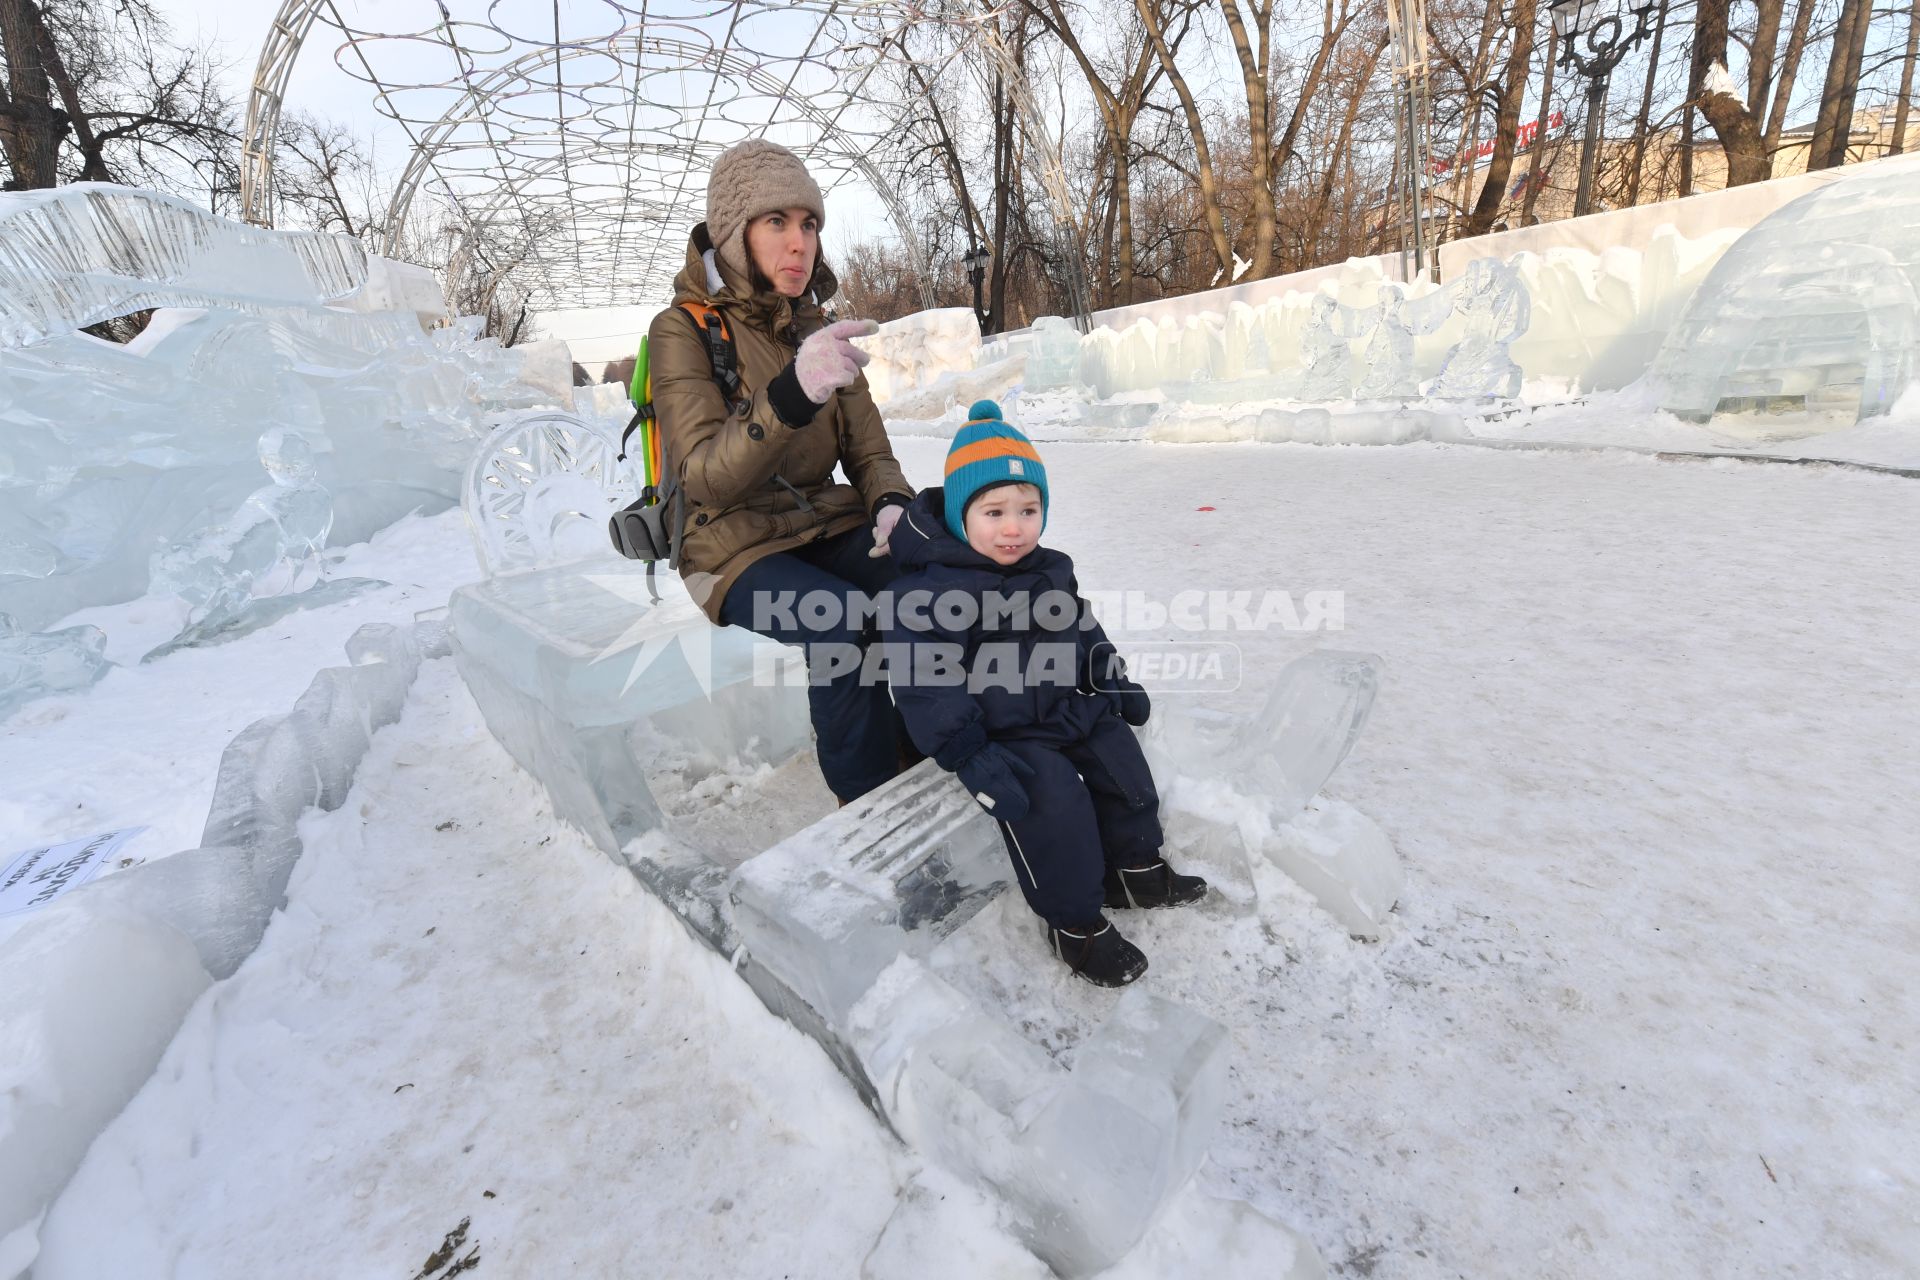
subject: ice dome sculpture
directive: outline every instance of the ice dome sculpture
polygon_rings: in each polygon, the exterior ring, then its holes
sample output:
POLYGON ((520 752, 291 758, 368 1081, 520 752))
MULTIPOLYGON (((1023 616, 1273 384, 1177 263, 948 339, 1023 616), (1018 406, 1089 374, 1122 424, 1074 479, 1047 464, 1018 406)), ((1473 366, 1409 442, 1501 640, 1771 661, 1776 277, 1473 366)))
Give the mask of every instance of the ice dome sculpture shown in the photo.
POLYGON ((1712 268, 1663 345, 1652 369, 1663 408, 1686 420, 1705 422, 1719 415, 1746 413, 1805 413, 1828 418, 1835 427, 1886 413, 1912 380, 1920 350, 1920 156, 1879 162, 1790 202, 1745 233, 1712 268))

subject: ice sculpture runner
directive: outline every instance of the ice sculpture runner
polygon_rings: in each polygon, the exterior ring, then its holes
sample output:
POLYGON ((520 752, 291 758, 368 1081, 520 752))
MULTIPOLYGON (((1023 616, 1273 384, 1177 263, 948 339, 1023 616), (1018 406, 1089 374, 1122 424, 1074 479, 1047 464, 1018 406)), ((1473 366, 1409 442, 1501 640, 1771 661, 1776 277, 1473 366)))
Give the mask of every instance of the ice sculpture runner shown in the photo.
MULTIPOLYGON (((1352 936, 1375 939, 1404 886, 1404 873, 1385 833, 1351 806, 1321 796, 1320 791, 1363 732, 1378 686, 1378 657, 1326 649, 1307 654, 1286 666, 1259 714, 1231 721, 1171 707, 1150 722, 1144 745, 1167 810, 1169 841, 1245 862, 1259 887, 1276 873, 1307 890, 1352 936), (1228 762, 1202 776, 1185 772, 1182 761, 1228 762)), ((1262 891, 1263 908, 1274 895, 1262 891)))

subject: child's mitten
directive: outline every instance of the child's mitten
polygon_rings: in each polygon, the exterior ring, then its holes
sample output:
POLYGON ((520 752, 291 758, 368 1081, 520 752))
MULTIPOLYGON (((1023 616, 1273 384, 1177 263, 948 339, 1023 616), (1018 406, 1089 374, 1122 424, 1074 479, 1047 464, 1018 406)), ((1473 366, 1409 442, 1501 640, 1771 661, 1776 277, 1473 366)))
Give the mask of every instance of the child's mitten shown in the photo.
POLYGON ((989 742, 960 765, 955 772, 974 797, 997 821, 1012 822, 1024 818, 1029 810, 1029 796, 1019 778, 1032 776, 1033 770, 1024 761, 997 744, 989 742))
POLYGON ((1117 712, 1125 722, 1134 727, 1144 726, 1150 718, 1151 706, 1149 696, 1140 685, 1124 680, 1114 689, 1109 692, 1117 712))
POLYGON ((801 343, 794 360, 794 373, 803 394, 816 405, 826 405, 837 390, 854 382, 870 359, 869 354, 852 345, 851 338, 871 336, 877 333, 879 326, 873 320, 845 320, 826 326, 801 343))

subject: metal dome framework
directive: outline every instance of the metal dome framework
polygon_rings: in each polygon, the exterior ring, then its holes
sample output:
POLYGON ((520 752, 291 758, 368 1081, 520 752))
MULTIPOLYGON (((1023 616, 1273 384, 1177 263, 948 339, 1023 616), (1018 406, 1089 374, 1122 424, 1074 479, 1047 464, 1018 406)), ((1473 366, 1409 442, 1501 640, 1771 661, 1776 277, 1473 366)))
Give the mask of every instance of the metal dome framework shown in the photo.
POLYGON ((448 269, 456 277, 472 252, 488 252, 538 307, 592 307, 663 302, 683 262, 687 231, 704 217, 705 178, 716 156, 743 137, 768 136, 803 155, 828 197, 857 180, 870 187, 890 214, 918 277, 924 305, 932 306, 932 273, 905 204, 870 157, 887 135, 887 113, 864 95, 901 25, 927 19, 911 4, 890 0, 499 0, 465 5, 477 16, 455 19, 446 0, 385 0, 380 11, 393 30, 375 30, 348 22, 335 0, 282 0, 261 48, 243 139, 242 204, 248 222, 273 225, 273 141, 294 64, 317 25, 338 38, 333 59, 341 69, 370 87, 376 109, 401 127, 413 146, 389 206, 382 252, 391 252, 423 190, 466 230, 466 243, 448 269))

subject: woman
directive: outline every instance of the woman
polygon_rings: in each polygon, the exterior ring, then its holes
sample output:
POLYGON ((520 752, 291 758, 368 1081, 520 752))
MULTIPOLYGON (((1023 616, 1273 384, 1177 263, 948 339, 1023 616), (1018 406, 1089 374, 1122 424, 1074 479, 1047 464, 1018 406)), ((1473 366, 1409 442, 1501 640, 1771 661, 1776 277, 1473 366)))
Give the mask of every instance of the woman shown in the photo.
POLYGON ((910 755, 885 682, 863 679, 860 664, 845 661, 871 642, 869 597, 896 577, 887 538, 913 493, 892 453, 880 415, 858 370, 868 359, 847 340, 878 329, 868 321, 824 325, 820 306, 838 286, 818 251, 824 212, 820 190, 796 155, 771 141, 748 140, 722 154, 709 177, 706 221, 693 229, 685 268, 676 281, 676 305, 657 316, 648 333, 653 396, 668 463, 680 478, 687 503, 681 533, 681 574, 710 619, 806 648, 810 672, 809 700, 822 774, 842 805, 893 777, 910 755), (717 383, 705 335, 681 302, 709 304, 727 321, 742 387, 731 405, 717 383), (852 484, 833 482, 837 464, 852 484))

